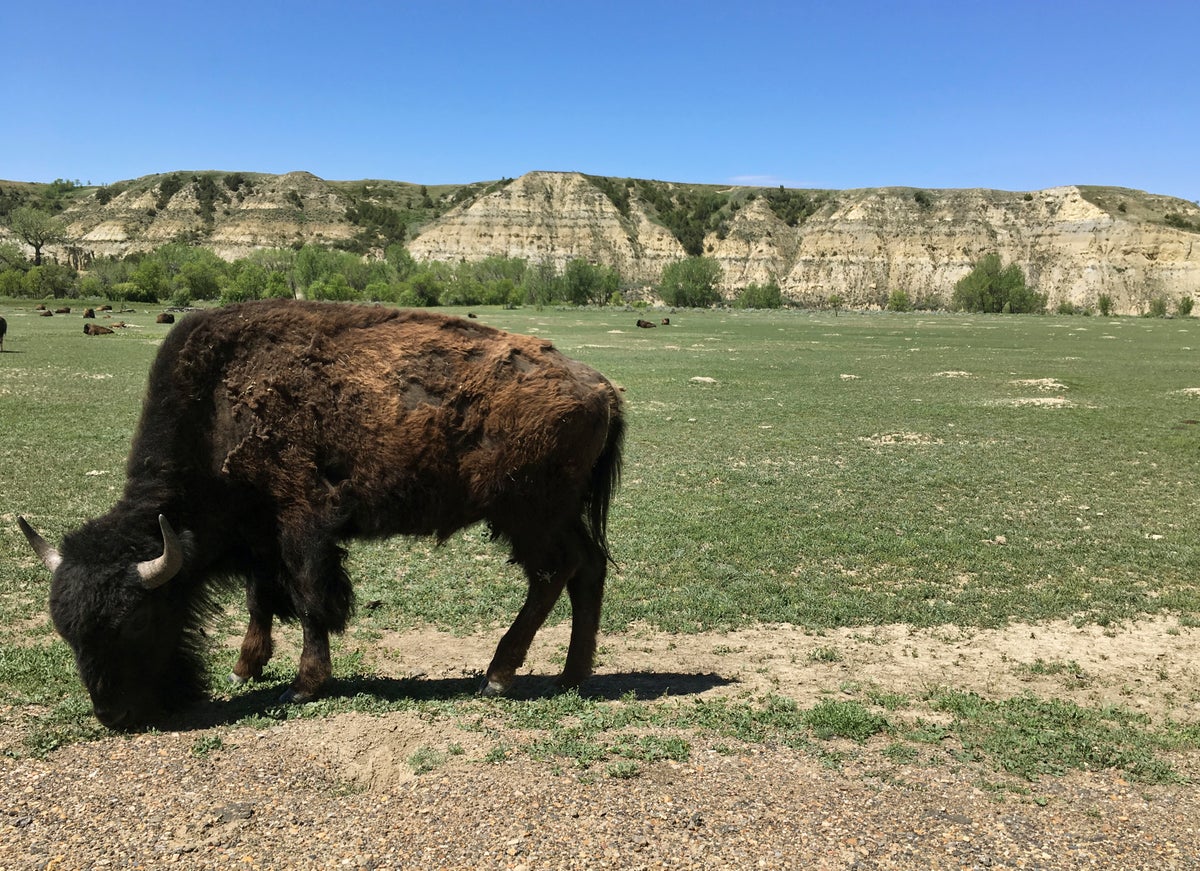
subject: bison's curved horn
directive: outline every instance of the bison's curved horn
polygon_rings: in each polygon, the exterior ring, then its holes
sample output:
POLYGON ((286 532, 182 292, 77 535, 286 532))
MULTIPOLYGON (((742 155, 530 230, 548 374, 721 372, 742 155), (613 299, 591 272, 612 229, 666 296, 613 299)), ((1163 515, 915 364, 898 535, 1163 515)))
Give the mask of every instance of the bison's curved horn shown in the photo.
POLYGON ((27 522, 23 517, 18 516, 18 525, 36 554, 48 570, 53 573, 62 562, 62 558, 58 551, 41 537, 27 522))
POLYGON ((160 557, 137 564, 137 573, 144 587, 148 589, 154 589, 166 583, 178 573, 183 563, 183 546, 165 517, 160 514, 158 519, 162 533, 164 549, 160 557))

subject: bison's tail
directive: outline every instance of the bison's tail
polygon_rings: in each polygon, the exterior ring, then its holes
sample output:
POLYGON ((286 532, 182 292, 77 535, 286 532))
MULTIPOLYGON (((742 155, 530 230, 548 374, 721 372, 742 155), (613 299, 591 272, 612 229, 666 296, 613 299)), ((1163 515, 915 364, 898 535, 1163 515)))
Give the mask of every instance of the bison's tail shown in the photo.
POLYGON ((586 517, 591 538, 601 549, 608 560, 612 561, 607 542, 607 520, 612 497, 620 482, 622 465, 622 454, 625 431, 625 422, 618 407, 610 418, 606 444, 592 469, 588 492, 585 496, 586 517))

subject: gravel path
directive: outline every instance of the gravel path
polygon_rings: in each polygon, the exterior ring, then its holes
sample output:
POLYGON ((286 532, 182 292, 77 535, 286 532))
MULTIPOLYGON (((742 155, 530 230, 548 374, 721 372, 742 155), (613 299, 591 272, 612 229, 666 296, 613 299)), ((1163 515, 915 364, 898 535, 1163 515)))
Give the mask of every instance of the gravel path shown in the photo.
MULTIPOLYGON (((285 724, 264 731, 226 730, 222 748, 197 758, 194 733, 169 733, 110 739, 63 748, 44 760, 4 760, 0 765, 3 811, 0 821, 0 867, 7 869, 134 868, 453 868, 457 869, 660 868, 946 869, 971 868, 1080 869, 1200 869, 1200 800, 1193 786, 1149 787, 1125 782, 1112 772, 1074 775, 1037 784, 1036 796, 994 795, 943 767, 890 767, 885 777, 852 763, 832 771, 813 758, 780 747, 719 753, 695 744, 689 762, 649 764, 639 776, 622 780, 519 758, 494 765, 464 756, 425 774, 375 786, 346 780, 339 756, 321 751, 323 738, 336 739, 344 724, 338 718, 285 724)), ((398 726, 388 716, 373 719, 382 733, 398 726)))
MULTIPOLYGON (((924 752, 918 762, 896 762, 885 753, 888 737, 866 744, 821 742, 822 757, 791 748, 743 745, 690 732, 687 761, 640 763, 636 777, 613 777, 603 764, 584 770, 514 752, 493 763, 496 748, 528 743, 530 736, 490 723, 485 732, 414 712, 294 719, 256 728, 194 725, 183 731, 114 737, 62 747, 44 759, 16 758, 27 712, 0 704, 0 869, 188 868, 623 869, 656 868, 933 869, 1200 869, 1200 788, 1193 785, 1156 786, 1125 782, 1118 771, 1074 773, 1030 784, 924 752), (446 751, 425 774, 415 774, 409 760, 423 747, 446 751)), ((811 634, 784 626, 684 637, 643 631, 605 636, 602 667, 592 687, 608 699, 629 691, 654 699, 669 689, 696 698, 784 693, 806 708, 856 682, 915 698, 934 681, 1000 699, 1027 693, 1093 707, 1121 704, 1156 721, 1195 723, 1200 716, 1200 630, 1151 621, 1113 631, 1065 624, 964 633, 891 627, 811 634), (1036 657, 1075 666, 1067 675, 1027 667, 1036 657), (813 654, 828 647, 839 652, 835 663, 813 654), (687 675, 721 679, 685 681, 687 675)), ((388 678, 462 681, 464 663, 486 661, 495 633, 462 637, 424 630, 371 640, 388 678)), ((554 674, 553 655, 565 646, 565 627, 548 627, 530 662, 531 675, 554 674)), ((1180 774, 1200 783, 1200 761, 1193 752, 1171 761, 1180 774)))

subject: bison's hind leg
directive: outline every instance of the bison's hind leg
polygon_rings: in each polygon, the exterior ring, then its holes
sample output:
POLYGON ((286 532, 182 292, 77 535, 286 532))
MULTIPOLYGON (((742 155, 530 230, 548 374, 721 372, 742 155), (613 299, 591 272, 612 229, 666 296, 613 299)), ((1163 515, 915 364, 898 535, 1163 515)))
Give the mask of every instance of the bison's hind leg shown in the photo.
POLYGON ((580 530, 583 558, 579 567, 567 584, 572 610, 572 628, 567 656, 564 669, 559 679, 559 685, 564 688, 577 687, 592 674, 597 641, 608 561, 607 551, 580 530))
POLYGON ((590 675, 595 651, 606 564, 604 553, 590 538, 580 520, 555 534, 509 534, 513 547, 513 558, 524 568, 529 584, 526 600, 513 624, 500 641, 488 670, 482 692, 489 695, 505 693, 511 686, 517 670, 524 662, 533 638, 566 587, 572 602, 572 631, 565 669, 559 681, 560 686, 575 687, 590 675))

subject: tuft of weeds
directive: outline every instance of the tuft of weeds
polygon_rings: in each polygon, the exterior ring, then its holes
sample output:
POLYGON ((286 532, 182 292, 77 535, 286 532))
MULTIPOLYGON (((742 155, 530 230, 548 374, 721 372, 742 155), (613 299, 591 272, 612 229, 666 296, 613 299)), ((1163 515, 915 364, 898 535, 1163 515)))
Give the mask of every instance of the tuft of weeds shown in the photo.
POLYGON ((987 760, 995 767, 1033 782, 1043 775, 1060 775, 1069 770, 1118 769, 1132 779, 1148 783, 1177 783, 1181 778, 1168 763, 1157 757, 1159 752, 1184 745, 1197 746, 1193 737, 1178 731, 1161 732, 1152 728, 1147 717, 1119 708, 1089 709, 1058 699, 1045 700, 1026 695, 999 701, 986 700, 976 694, 950 690, 940 692, 929 700, 933 708, 950 714, 956 719, 949 730, 958 738, 965 754, 977 760, 987 760))
POLYGON ((1067 684, 1075 686, 1086 686, 1092 679, 1079 664, 1072 659, 1065 662, 1057 660, 1047 661, 1039 657, 1031 663, 1018 665, 1016 669, 1017 675, 1042 676, 1054 676, 1061 677, 1067 684))
POLYGON ((834 663, 841 662, 844 658, 841 652, 835 648, 830 646, 823 646, 814 649, 808 653, 808 659, 813 662, 820 663, 834 663))
POLYGON ((855 701, 823 700, 805 714, 803 719, 814 731, 819 738, 826 739, 835 737, 846 738, 862 742, 875 735, 889 731, 891 727, 886 718, 873 713, 860 703, 855 701))
POLYGON ((426 774, 444 765, 449 757, 447 753, 423 745, 413 752, 406 761, 409 766, 416 775, 426 774))
POLYGON ((224 742, 220 735, 211 734, 197 738, 193 743, 190 749, 191 755, 197 758, 206 758, 214 752, 224 749, 224 742))

